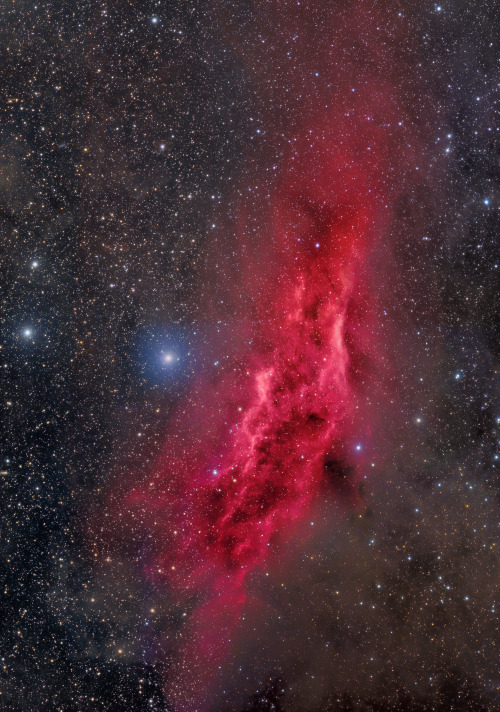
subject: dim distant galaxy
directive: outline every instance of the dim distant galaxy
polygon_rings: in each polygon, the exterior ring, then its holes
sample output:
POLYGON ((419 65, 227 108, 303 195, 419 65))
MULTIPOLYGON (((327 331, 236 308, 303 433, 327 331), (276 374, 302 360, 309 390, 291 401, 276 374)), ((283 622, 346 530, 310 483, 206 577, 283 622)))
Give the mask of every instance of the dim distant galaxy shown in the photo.
POLYGON ((450 4, 329 0, 257 0, 30 4, 17 0, 1 11, 2 41, 0 218, 3 230, 1 371, 2 375, 2 611, 0 708, 17 712, 447 712, 500 710, 499 589, 500 486, 499 235, 500 226, 499 5, 491 0, 450 4))

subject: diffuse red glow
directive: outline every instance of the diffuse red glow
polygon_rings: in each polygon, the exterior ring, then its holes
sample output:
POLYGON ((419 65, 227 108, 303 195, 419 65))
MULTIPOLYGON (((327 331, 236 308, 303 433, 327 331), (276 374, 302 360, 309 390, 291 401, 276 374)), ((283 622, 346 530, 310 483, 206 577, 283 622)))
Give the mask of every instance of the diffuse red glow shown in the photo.
MULTIPOLYGON (((180 711, 210 708, 210 688, 245 603, 245 586, 248 575, 265 562, 275 537, 285 537, 303 519, 325 480, 341 479, 347 450, 364 427, 359 394, 372 377, 377 346, 377 312, 370 289, 370 262, 374 246, 383 238, 390 216, 392 162, 388 137, 399 115, 392 91, 380 76, 366 75, 354 93, 345 78, 327 106, 321 96, 307 108, 281 165, 281 179, 274 183, 267 202, 267 253, 251 259, 242 207, 236 241, 242 255, 242 290, 254 295, 246 316, 257 335, 252 348, 241 356, 240 366, 213 383, 200 376, 171 422, 165 448, 152 482, 141 492, 136 490, 128 502, 154 514, 154 530, 160 552, 153 569, 167 578, 177 597, 201 595, 204 602, 194 610, 184 630, 184 641, 167 679, 168 695, 180 711)), ((353 469, 348 478, 354 494, 360 473, 353 469)), ((234 323, 235 333, 245 327, 234 323)))
MULTIPOLYGON (((215 386, 199 383, 190 396, 190 415, 183 412, 174 421, 152 495, 139 495, 137 501, 147 501, 165 517, 165 525, 157 535, 164 541, 158 565, 180 596, 202 591, 207 600, 191 615, 186 642, 168 682, 169 695, 177 700, 178 710, 201 709, 212 678, 221 662, 244 605, 246 576, 266 561, 270 545, 278 534, 284 538, 303 517, 325 480, 339 479, 347 443, 352 445, 353 427, 364 427, 355 419, 359 388, 366 376, 364 363, 373 349, 373 316, 365 279, 367 257, 384 221, 377 213, 378 198, 370 180, 377 160, 372 153, 370 170, 356 167, 349 149, 343 147, 322 129, 314 140, 308 131, 304 151, 293 150, 294 160, 273 200, 271 229, 274 243, 280 245, 282 264, 259 320, 262 343, 266 344, 261 353, 251 352, 239 375, 230 374, 215 386), (198 419, 202 410, 201 421, 189 428, 185 421, 198 419)), ((353 493, 359 473, 355 469, 349 477, 353 493)))
POLYGON ((189 448, 181 467, 172 472, 172 445, 160 479, 168 492, 173 478, 179 484, 163 504, 180 512, 174 551, 169 546, 164 565, 174 583, 184 588, 198 585, 210 570, 241 586, 248 572, 264 560, 270 539, 303 515, 328 472, 328 463, 343 457, 343 444, 357 401, 357 388, 363 379, 363 361, 373 349, 373 322, 364 274, 371 241, 383 222, 377 212, 378 200, 372 179, 377 159, 375 142, 369 164, 359 169, 353 158, 346 126, 342 132, 344 142, 335 141, 325 127, 316 127, 316 137, 309 131, 302 150, 294 149, 293 161, 273 199, 272 240, 280 246, 282 265, 259 321, 262 339, 269 346, 260 353, 251 353, 251 365, 238 377, 234 375, 220 382, 213 392, 203 385, 196 401, 202 402, 207 430, 222 417, 229 426, 199 459, 194 471, 189 448))

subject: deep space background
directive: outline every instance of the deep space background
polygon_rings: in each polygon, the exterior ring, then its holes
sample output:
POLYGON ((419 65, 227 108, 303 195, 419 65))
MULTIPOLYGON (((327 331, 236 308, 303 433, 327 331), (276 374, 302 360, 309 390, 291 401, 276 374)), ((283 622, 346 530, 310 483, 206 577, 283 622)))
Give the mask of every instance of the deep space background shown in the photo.
POLYGON ((167 711, 302 712, 500 710, 499 628, 500 438, 499 312, 500 146, 500 6, 495 0, 427 2, 312 0, 199 0, 86 2, 11 0, 0 7, 1 451, 0 709, 15 712, 167 711), (221 661, 198 686, 196 679, 204 651, 185 660, 198 697, 185 696, 171 681, 196 615, 197 598, 150 571, 160 544, 148 510, 130 515, 130 491, 167 463, 174 412, 200 429, 200 402, 215 414, 225 374, 250 360, 255 347, 247 329, 264 321, 273 282, 286 284, 286 271, 273 252, 266 206, 278 200, 290 162, 290 145, 308 131, 307 120, 324 110, 334 141, 363 140, 371 94, 379 90, 391 119, 383 129, 389 138, 379 183, 389 212, 365 262, 377 312, 377 336, 369 345, 384 356, 365 379, 374 396, 359 432, 350 430, 334 475, 343 480, 357 467, 356 498, 335 487, 315 494, 302 517, 250 573, 235 626, 219 630, 221 661), (351 94, 360 95, 346 124, 328 119, 327 96, 343 110, 351 94))

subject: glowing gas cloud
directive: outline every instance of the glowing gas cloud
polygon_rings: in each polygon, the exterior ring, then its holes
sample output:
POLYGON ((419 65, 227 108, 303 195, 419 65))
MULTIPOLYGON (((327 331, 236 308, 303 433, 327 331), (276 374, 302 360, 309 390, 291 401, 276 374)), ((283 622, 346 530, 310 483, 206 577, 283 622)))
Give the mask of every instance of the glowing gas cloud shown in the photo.
POLYGON ((136 487, 126 505, 141 512, 143 521, 151 520, 159 554, 150 569, 164 577, 176 597, 201 601, 189 618, 166 684, 169 698, 181 712, 210 709, 210 689, 245 604, 247 578, 266 561, 278 536, 283 543, 325 485, 332 501, 347 489, 355 500, 362 467, 350 467, 355 437, 369 438, 370 426, 366 395, 378 387, 381 368, 377 298, 372 289, 377 250, 387 237, 393 206, 398 194, 395 176, 411 169, 416 149, 409 142, 406 156, 391 155, 394 136, 403 130, 401 100, 389 77, 390 56, 373 38, 377 21, 364 12, 362 28, 355 17, 340 20, 329 3, 309 2, 290 10, 286 3, 270 3, 277 15, 273 58, 253 57, 260 82, 265 83, 272 64, 281 86, 286 113, 293 114, 288 135, 282 131, 274 146, 282 152, 277 170, 266 186, 258 246, 247 226, 248 200, 236 204, 234 248, 241 264, 238 289, 249 297, 246 313, 240 308, 232 333, 252 332, 251 346, 232 358, 233 367, 214 376, 201 373, 171 420, 163 451, 147 486, 136 487), (305 19, 310 12, 321 13, 322 36, 314 38, 305 19), (286 76, 286 52, 293 52, 293 73, 286 76))

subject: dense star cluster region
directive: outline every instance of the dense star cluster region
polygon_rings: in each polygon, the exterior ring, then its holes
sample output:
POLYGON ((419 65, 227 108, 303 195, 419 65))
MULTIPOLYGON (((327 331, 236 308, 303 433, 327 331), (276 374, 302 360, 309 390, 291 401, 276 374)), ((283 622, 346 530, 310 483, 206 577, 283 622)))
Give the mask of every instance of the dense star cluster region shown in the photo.
POLYGON ((498 236, 500 226, 499 151, 500 40, 498 3, 314 0, 200 0, 30 3, 17 0, 1 9, 0 218, 2 237, 0 372, 2 379, 0 708, 16 712, 141 712, 492 712, 500 708, 499 640, 500 426, 498 236))

